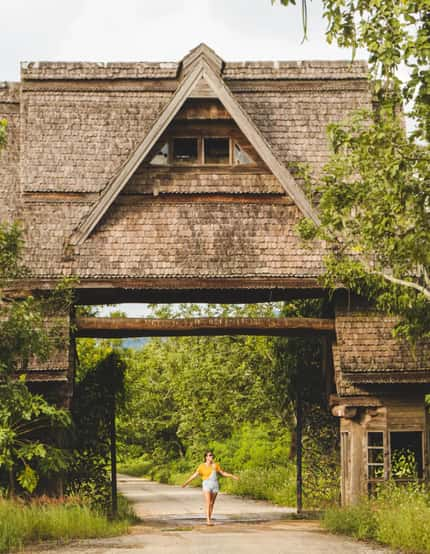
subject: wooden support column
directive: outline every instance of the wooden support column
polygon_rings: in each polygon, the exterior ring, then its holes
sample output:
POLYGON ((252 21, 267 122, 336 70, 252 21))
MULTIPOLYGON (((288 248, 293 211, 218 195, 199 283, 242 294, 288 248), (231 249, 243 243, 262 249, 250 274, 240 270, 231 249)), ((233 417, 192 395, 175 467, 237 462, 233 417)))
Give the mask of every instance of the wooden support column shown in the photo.
POLYGON ((297 447, 296 456, 296 501, 297 513, 301 514, 303 506, 302 495, 303 484, 302 479, 302 433, 303 417, 302 394, 302 388, 300 376, 300 372, 298 370, 296 380, 296 449, 297 447))
POLYGON ((112 513, 112 517, 117 517, 118 513, 118 506, 117 483, 117 469, 116 446, 116 426, 115 422, 116 414, 116 399, 114 393, 112 401, 112 409, 110 427, 110 437, 111 459, 111 491, 112 513))

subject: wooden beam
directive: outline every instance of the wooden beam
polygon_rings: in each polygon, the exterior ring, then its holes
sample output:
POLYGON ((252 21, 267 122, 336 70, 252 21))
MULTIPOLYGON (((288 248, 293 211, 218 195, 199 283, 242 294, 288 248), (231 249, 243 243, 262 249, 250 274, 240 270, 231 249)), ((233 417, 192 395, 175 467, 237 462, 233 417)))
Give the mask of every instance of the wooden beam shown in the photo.
POLYGON ((120 318, 103 318, 92 317, 88 318, 76 318, 76 337, 113 338, 139 337, 152 336, 211 336, 234 335, 262 335, 285 336, 297 336, 335 333, 334 319, 306 318, 206 318, 172 319, 120 318))
MULTIPOLYGON (((324 291, 320 281, 317 277, 285 277, 257 276, 255 277, 233 277, 229 278, 207 277, 168 277, 138 278, 128 277, 108 278, 98 277, 78 280, 74 287, 76 291, 88 289, 95 290, 110 289, 139 290, 143 293, 149 289, 154 289, 163 291, 172 289, 180 293, 186 290, 194 290, 208 289, 234 291, 241 289, 256 290, 261 289, 269 291, 274 289, 291 290, 307 290, 324 291)), ((9 281, 3 289, 3 294, 11 295, 15 292, 26 291, 38 291, 51 290, 60 283, 61 276, 56 277, 37 279, 18 279, 14 281, 9 281)), ((268 297, 263 301, 271 301, 268 297)))

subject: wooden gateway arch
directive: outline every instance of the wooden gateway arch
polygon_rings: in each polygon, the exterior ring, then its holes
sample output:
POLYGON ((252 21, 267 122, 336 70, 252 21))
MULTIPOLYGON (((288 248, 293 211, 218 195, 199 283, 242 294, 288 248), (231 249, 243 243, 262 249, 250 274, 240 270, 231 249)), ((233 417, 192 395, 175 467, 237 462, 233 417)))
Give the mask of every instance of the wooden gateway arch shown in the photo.
MULTIPOLYGON (((295 227, 303 215, 319 222, 291 168, 298 162, 307 162, 317 175, 329 156, 325 129, 330 122, 342 120, 351 110, 371 106, 366 63, 354 62, 225 62, 203 43, 177 63, 61 63, 35 62, 22 64, 20 83, 5 83, 0 89, 0 116, 8 120, 8 143, 0 162, 0 220, 22 220, 26 229, 26 262, 32 275, 18 284, 15 293, 48 291, 64 276, 76 276, 76 303, 89 304, 128 302, 256 302, 327 296, 320 282, 326 246, 321 242, 303 246, 295 227)), ((110 322, 78 320, 77 330, 81 336, 221 333, 322 334, 330 347, 327 362, 330 372, 328 395, 333 414, 341 420, 342 497, 345 503, 353 502, 373 484, 390 476, 393 451, 404 447, 414 451, 419 479, 428 477, 428 436, 424 395, 430 384, 430 345, 419 344, 413 354, 408 345, 392 337, 395 320, 377 312, 358 299, 345 300, 340 293, 330 300, 333 316, 327 320, 233 321, 199 321, 178 323, 137 321, 110 322)), ((69 347, 44 364, 33 361, 25 370, 32 386, 67 406, 73 390, 73 335, 69 347)), ((72 328, 73 314, 62 314, 66 334, 72 328)))

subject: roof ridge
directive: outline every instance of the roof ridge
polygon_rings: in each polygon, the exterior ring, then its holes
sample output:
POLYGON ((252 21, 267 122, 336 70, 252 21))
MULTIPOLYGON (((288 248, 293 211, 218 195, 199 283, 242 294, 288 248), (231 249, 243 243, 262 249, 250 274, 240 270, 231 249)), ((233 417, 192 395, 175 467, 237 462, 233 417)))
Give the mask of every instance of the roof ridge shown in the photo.
POLYGON ((275 176, 305 216, 318 223, 319 219, 300 186, 296 182, 287 168, 277 159, 270 146, 248 114, 243 109, 225 84, 222 78, 207 60, 198 55, 189 66, 190 72, 186 75, 168 104, 143 140, 103 191, 98 201, 84 218, 72 234, 69 241, 71 246, 76 246, 84 242, 101 220, 136 170, 145 158, 186 101, 190 96, 201 79, 205 79, 214 94, 221 102, 270 170, 275 176))

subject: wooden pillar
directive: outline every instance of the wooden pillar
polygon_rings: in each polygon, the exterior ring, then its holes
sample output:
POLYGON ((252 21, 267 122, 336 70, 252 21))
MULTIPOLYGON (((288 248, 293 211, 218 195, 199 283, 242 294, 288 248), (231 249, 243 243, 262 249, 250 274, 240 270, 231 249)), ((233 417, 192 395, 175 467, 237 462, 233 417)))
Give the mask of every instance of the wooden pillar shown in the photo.
POLYGON ((302 393, 300 380, 299 376, 300 370, 297 375, 297 380, 296 385, 297 389, 296 396, 296 499, 297 513, 301 514, 303 505, 302 498, 303 481, 302 483, 302 428, 303 420, 302 397, 302 393))
POLYGON ((117 517, 118 513, 117 481, 117 476, 116 443, 116 427, 115 423, 116 413, 116 403, 115 394, 113 395, 110 431, 111 461, 111 489, 112 511, 112 517, 117 517))
POLYGON ((356 503, 366 490, 366 485, 364 471, 364 460, 363 455, 365 451, 363 447, 365 437, 364 429, 358 416, 358 408, 344 405, 337 405, 332 408, 332 414, 340 418, 340 439, 341 461, 341 501, 342 505, 350 505, 356 503))
POLYGON ((365 435, 364 428, 357 422, 345 417, 340 417, 341 447, 341 501, 343 506, 354 504, 366 493, 366 486, 367 482, 365 472, 364 447, 365 435))

